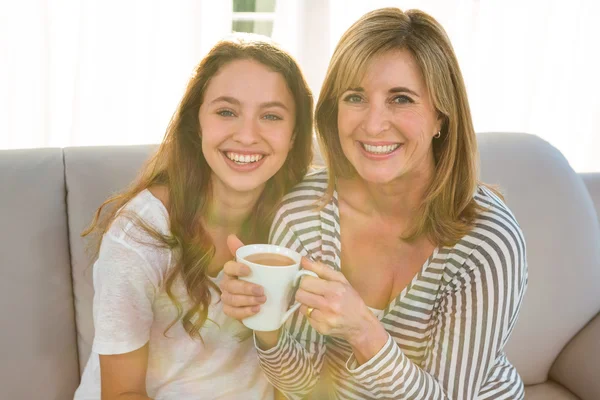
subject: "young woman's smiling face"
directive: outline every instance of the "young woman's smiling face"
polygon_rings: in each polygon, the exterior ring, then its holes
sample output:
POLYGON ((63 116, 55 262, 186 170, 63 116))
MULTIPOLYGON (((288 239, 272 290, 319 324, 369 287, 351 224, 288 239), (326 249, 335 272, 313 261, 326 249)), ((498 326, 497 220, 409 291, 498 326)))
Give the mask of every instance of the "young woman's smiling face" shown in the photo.
POLYGON ((270 178, 282 167, 292 146, 296 114, 294 99, 282 75, 251 59, 245 59, 229 62, 211 79, 206 90, 199 114, 202 140, 202 151, 212 171, 213 182, 222 184, 230 190, 241 192, 262 190, 266 181, 270 178))
POLYGON ((362 178, 371 183, 385 184, 406 176, 432 173, 434 166, 432 143, 433 136, 441 129, 441 121, 431 101, 422 74, 411 53, 406 50, 392 50, 375 57, 369 64, 359 87, 347 89, 341 96, 338 103, 338 123, 339 137, 344 154, 362 178))

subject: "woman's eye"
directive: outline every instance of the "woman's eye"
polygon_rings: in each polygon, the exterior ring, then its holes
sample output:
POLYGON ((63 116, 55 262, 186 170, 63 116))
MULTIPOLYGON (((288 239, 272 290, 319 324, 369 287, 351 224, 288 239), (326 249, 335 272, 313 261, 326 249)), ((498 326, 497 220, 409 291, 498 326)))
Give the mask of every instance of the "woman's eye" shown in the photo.
POLYGON ((276 115, 272 114, 268 114, 263 117, 263 118, 268 120, 273 121, 282 120, 282 118, 276 115))
POLYGON ((348 94, 344 99, 345 102, 352 103, 358 103, 362 102, 362 98, 358 95, 354 94, 348 94))
POLYGON ((232 111, 228 110, 219 110, 221 111, 217 111, 217 114, 224 117, 233 117, 234 115, 234 113, 232 111))
POLYGON ((410 97, 403 95, 399 95, 401 96, 397 96, 392 99, 392 102, 398 104, 402 104, 413 103, 413 101, 410 97))

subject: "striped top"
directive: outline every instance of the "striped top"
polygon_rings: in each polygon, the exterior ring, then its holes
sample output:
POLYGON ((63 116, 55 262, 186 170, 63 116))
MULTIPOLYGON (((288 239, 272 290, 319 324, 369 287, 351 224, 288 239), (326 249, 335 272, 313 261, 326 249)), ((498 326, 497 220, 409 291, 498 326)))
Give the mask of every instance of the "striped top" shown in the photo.
MULTIPOLYGON (((260 363, 269 380, 290 399, 301 399, 311 392, 322 374, 331 381, 328 388, 335 399, 520 399, 524 398, 524 383, 505 355, 504 348, 516 321, 527 283, 526 249, 523 235, 512 213, 498 197, 486 188, 479 187, 474 199, 486 209, 477 219, 473 230, 454 246, 437 248, 409 284, 387 307, 379 318, 389 335, 387 343, 373 358, 359 366, 347 341, 317 333, 302 314, 296 313, 287 323, 276 346, 266 351, 258 350, 260 363)), ((319 171, 308 176, 284 199, 272 225, 271 242, 288 247, 340 271, 341 256, 340 223, 337 192, 321 211, 313 206, 325 193, 327 185, 327 171, 319 171)))

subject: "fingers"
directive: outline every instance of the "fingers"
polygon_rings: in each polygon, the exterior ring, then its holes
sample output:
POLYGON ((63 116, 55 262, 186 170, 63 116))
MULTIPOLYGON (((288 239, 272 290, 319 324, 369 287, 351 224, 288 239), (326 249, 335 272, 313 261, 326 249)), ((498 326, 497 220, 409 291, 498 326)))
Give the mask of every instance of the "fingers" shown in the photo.
POLYGON ((299 309, 301 313, 307 317, 307 319, 315 321, 320 321, 319 316, 320 313, 321 315, 321 311, 316 308, 312 307, 312 310, 309 316, 308 310, 309 312, 309 306, 303 305, 299 309))
POLYGON ((318 332, 323 335, 329 335, 331 330, 327 324, 323 319, 323 315, 321 311, 315 308, 310 313, 310 317, 308 314, 308 307, 302 305, 299 310, 304 315, 305 315, 312 328, 318 332))
POLYGON ((250 275, 251 271, 247 265, 233 261, 227 261, 224 266, 224 272, 227 276, 236 278, 239 277, 244 277, 250 275))
POLYGON ((342 273, 333 269, 326 265, 319 262, 315 262, 303 257, 301 263, 302 267, 307 270, 315 272, 320 278, 325 280, 346 283, 347 281, 342 273))
POLYGON ((244 245, 241 241, 236 235, 233 234, 229 234, 227 238, 227 245, 231 254, 235 256, 237 249, 243 246, 244 245))
POLYGON ((223 312, 230 317, 238 320, 242 320, 259 312, 260 310, 260 305, 266 303, 266 297, 264 294, 264 289, 260 286, 249 282, 243 281, 233 278, 224 278, 221 284, 221 300, 223 303, 223 312))
POLYGON ((222 292, 221 297, 223 304, 233 307, 244 307, 259 306, 266 302, 266 296, 253 296, 234 294, 230 292, 222 292))
POLYGON ((302 288, 299 288, 295 296, 296 301, 301 302, 304 306, 322 309, 326 306, 326 302, 325 298, 317 294, 307 291, 302 288))
POLYGON ((251 283, 246 281, 235 279, 230 279, 221 283, 221 287, 222 291, 236 295, 255 296, 255 297, 264 296, 264 291, 263 287, 257 284, 251 283))
MULTIPOLYGON (((221 300, 223 303, 223 312, 230 317, 238 320, 242 320, 256 314, 260 311, 260 305, 265 303, 264 289, 259 285, 236 279, 250 275, 251 271, 246 265, 233 261, 229 261, 224 266, 224 272, 225 276, 221 283, 221 300)), ((244 245, 238 237, 232 234, 227 237, 227 245, 231 254, 235 256, 237 250, 244 245)))
POLYGON ((238 320, 242 320, 258 313, 260 309, 259 305, 244 307, 234 307, 224 304, 223 307, 223 312, 228 316, 234 319, 238 320))
POLYGON ((305 316, 312 327, 314 329, 318 332, 323 335, 329 335, 332 331, 330 326, 323 312, 317 308, 313 308, 309 313, 310 308, 304 305, 299 308, 301 313, 305 316))
POLYGON ((328 287, 332 283, 323 279, 317 278, 310 276, 303 276, 299 286, 299 288, 311 293, 322 296, 327 293, 328 287))

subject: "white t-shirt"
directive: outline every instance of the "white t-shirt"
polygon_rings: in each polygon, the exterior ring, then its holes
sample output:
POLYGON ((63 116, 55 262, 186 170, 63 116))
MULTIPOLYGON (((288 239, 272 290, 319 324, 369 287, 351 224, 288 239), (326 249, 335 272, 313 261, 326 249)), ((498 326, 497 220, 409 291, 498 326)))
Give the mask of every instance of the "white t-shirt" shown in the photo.
MULTIPOLYGON (((247 330, 241 323, 228 317, 223 313, 218 294, 214 291, 207 321, 201 331, 203 341, 191 339, 179 321, 164 333, 177 315, 177 309, 164 290, 165 279, 173 261, 171 250, 148 246, 153 240, 122 213, 104 236, 98 259, 92 268, 95 293, 93 301, 95 333, 91 355, 84 371, 80 385, 75 394, 74 400, 100 400, 100 379, 99 354, 119 354, 135 351, 149 341, 149 356, 146 381, 147 395, 155 400, 172 399, 273 399, 274 391, 259 367, 256 351, 252 339, 241 340, 239 336, 247 330)), ((163 234, 169 233, 168 213, 163 204, 145 189, 124 207, 125 211, 134 213, 163 234)), ((176 280, 171 288, 186 311, 190 305, 182 280, 176 280)), ((222 275, 212 280, 218 283, 222 275)))

